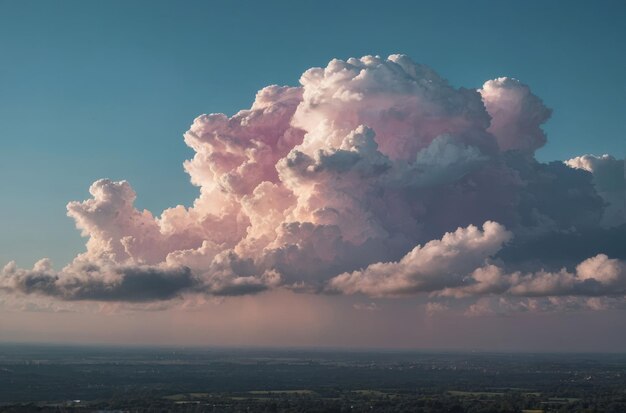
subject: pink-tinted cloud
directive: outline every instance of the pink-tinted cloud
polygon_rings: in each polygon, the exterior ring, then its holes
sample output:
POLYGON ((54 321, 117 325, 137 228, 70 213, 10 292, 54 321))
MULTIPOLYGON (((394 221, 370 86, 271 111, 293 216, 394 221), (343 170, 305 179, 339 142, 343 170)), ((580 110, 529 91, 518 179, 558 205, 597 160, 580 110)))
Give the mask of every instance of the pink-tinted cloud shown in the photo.
POLYGON ((529 87, 512 78, 502 77, 486 82, 480 91, 485 106, 491 118, 491 122, 488 131, 494 135, 501 150, 517 150, 532 155, 535 150, 543 146, 546 142, 546 136, 540 126, 550 117, 551 112, 538 97, 532 94, 529 87))
MULTIPOLYGON (((551 113, 526 85, 508 77, 487 81, 480 90, 453 87, 432 70, 400 54, 384 58, 372 56, 331 61, 325 68, 311 68, 302 75, 299 87, 268 86, 257 93, 253 106, 230 117, 220 113, 197 116, 183 140, 196 154, 183 166, 201 193, 191 206, 174 206, 157 215, 134 208, 136 194, 128 182, 103 179, 92 184, 88 201, 68 203, 68 213, 87 239, 86 250, 59 271, 43 260, 32 269, 20 269, 12 263, 1 272, 0 287, 6 290, 57 297, 65 300, 138 301, 166 300, 186 294, 243 295, 270 289, 285 289, 297 292, 334 292, 387 296, 428 293, 445 298, 489 295, 612 296, 622 281, 606 282, 610 269, 623 261, 610 261, 597 267, 602 274, 584 278, 599 252, 578 250, 556 260, 531 253, 536 241, 555 234, 571 242, 592 231, 626 235, 615 206, 625 187, 611 185, 617 161, 612 158, 577 158, 564 163, 541 164, 534 159, 534 153, 547 139, 541 127, 551 113)), ((618 253, 610 259, 626 259, 618 253)))
POLYGON ((499 224, 492 222, 486 222, 481 230, 473 226, 458 229, 454 232, 445 234, 441 240, 433 240, 422 246, 417 246, 397 262, 380 263, 372 264, 363 270, 339 275, 330 281, 330 288, 349 294, 362 293, 373 296, 413 294, 420 292, 428 292, 462 284, 465 277, 501 249, 503 245, 511 238, 511 233, 499 224))

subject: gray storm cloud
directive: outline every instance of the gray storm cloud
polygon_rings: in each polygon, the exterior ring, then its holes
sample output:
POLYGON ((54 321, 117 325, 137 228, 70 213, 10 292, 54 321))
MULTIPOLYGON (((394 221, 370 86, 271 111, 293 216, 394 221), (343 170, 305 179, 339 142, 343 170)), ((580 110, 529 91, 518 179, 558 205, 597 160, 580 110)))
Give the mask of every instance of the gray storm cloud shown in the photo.
MULTIPOLYGON (((480 89, 455 88, 433 71, 400 54, 383 58, 370 56, 332 61, 324 68, 311 68, 302 75, 299 87, 269 86, 258 92, 252 107, 229 117, 221 113, 196 117, 183 141, 196 152, 183 166, 201 192, 191 207, 175 206, 157 215, 134 208, 136 194, 127 181, 98 180, 90 188, 91 199, 67 204, 68 213, 87 239, 86 250, 58 272, 45 260, 30 269, 22 269, 10 262, 1 273, 0 288, 21 293, 47 295, 66 300, 137 301, 166 300, 189 292, 222 295, 250 294, 274 288, 323 293, 364 294, 374 297, 428 294, 438 300, 477 296, 476 312, 486 296, 507 299, 542 297, 624 298, 626 244, 624 162, 611 157, 586 155, 563 162, 539 163, 533 155, 547 140, 541 126, 552 113, 528 86, 510 77, 487 81, 480 89), (543 243, 552 247, 535 249, 543 243)), ((448 304, 432 303, 432 308, 446 308, 448 304)))

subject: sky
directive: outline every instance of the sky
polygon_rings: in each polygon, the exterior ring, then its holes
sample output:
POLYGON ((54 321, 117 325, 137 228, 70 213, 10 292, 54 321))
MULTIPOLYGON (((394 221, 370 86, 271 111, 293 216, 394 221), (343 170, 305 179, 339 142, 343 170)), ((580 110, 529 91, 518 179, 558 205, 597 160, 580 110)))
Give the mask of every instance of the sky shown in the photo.
POLYGON ((416 2, 309 2, 81 1, 45 2, 0 0, 0 191, 0 267, 14 261, 0 275, 0 340, 217 345, 297 345, 586 351, 617 351, 626 344, 623 297, 626 292, 623 163, 626 152, 626 56, 624 52, 626 6, 623 1, 579 2, 420 1, 416 2), (227 121, 218 116, 194 119, 203 114, 222 113, 229 117, 254 105, 253 110, 227 121))

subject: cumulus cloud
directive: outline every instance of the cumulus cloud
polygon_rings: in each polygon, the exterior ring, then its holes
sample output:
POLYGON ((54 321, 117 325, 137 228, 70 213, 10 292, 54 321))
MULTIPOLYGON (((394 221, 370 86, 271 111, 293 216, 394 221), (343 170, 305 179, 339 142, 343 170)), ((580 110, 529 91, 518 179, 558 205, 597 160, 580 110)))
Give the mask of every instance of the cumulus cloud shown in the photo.
POLYGON ((200 194, 191 206, 174 206, 157 215, 134 207, 136 195, 128 182, 103 179, 92 183, 89 200, 68 203, 68 214, 87 240, 86 250, 57 272, 46 260, 27 270, 10 263, 1 273, 0 288, 24 294, 37 294, 72 300, 149 302, 191 294, 228 295, 252 294, 276 287, 302 292, 395 296, 425 293, 444 298, 475 296, 562 296, 613 297, 621 292, 623 248, 613 241, 585 243, 586 239, 619 240, 625 237, 623 198, 623 162, 610 157, 583 157, 547 164, 536 161, 533 153, 547 141, 542 126, 551 112, 527 86, 510 77, 487 81, 480 89, 455 88, 431 69, 401 54, 383 58, 375 56, 332 61, 325 67, 306 70, 297 87, 269 86, 259 91, 251 107, 232 116, 213 114, 197 116, 183 140, 196 154, 183 165, 200 194), (563 242, 537 251, 536 246, 557 238, 563 242), (588 267, 600 272, 590 278, 588 267))
POLYGON ((196 281, 188 268, 172 269, 161 269, 137 266, 129 267, 118 266, 110 267, 101 267, 94 264, 75 265, 59 273, 53 270, 49 261, 44 259, 37 262, 32 269, 18 269, 14 263, 7 264, 1 272, 2 278, 1 288, 28 294, 34 293, 56 297, 66 300, 127 301, 138 302, 171 299, 181 291, 194 288, 196 281))
POLYGON ((603 215, 602 222, 603 226, 608 227, 616 226, 626 223, 626 172, 624 160, 620 160, 616 159, 612 156, 606 154, 601 156, 589 155, 584 155, 565 161, 565 164, 573 168, 590 172, 593 176, 593 182, 598 193, 607 204, 603 215))
POLYGON ((440 289, 434 295, 442 297, 453 297, 457 298, 469 296, 498 295, 533 297, 559 297, 564 296, 577 297, 617 297, 626 295, 626 262, 616 259, 612 259, 602 253, 580 262, 573 271, 569 271, 565 268, 553 272, 542 269, 531 273, 515 272, 509 273, 502 267, 491 264, 476 268, 469 277, 464 278, 462 285, 440 289))
POLYGON ((417 246, 397 262, 375 263, 360 271, 341 274, 330 281, 330 288, 346 293, 362 293, 373 296, 412 294, 419 292, 428 292, 461 284, 464 278, 474 269, 484 263, 487 258, 494 255, 512 235, 504 227, 494 222, 486 222, 481 230, 474 226, 458 229, 454 232, 445 234, 441 240, 433 240, 422 246, 417 246))
POLYGON ((503 77, 487 81, 480 91, 485 106, 491 118, 491 122, 488 131, 494 135, 501 150, 515 150, 532 155, 535 150, 543 146, 546 142, 546 136, 540 126, 551 116, 551 110, 544 105, 540 98, 532 94, 529 87, 512 78, 503 77))

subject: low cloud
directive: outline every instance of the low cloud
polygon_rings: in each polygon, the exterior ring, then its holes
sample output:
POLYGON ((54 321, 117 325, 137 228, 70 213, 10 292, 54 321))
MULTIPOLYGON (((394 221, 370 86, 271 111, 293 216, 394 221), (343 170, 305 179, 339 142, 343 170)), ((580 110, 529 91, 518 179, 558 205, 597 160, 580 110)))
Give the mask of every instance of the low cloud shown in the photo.
POLYGON ((56 297, 65 300, 122 301, 137 302, 142 302, 171 299, 183 291, 198 288, 198 282, 188 268, 170 269, 162 269, 151 267, 124 267, 120 266, 108 267, 101 267, 92 264, 78 265, 65 269, 61 272, 54 271, 47 260, 40 260, 30 270, 16 268, 15 263, 9 263, 2 271, 2 281, 1 288, 28 294, 38 294, 56 297))
POLYGON ((375 263, 362 270, 338 275, 329 282, 330 289, 350 294, 361 293, 372 296, 393 296, 435 291, 447 287, 461 284, 466 276, 492 256, 510 239, 511 235, 504 227, 494 222, 486 222, 481 230, 473 226, 458 229, 454 232, 445 234, 441 240, 433 240, 422 246, 417 246, 397 262, 375 263))
POLYGON ((475 269, 470 276, 464 279, 464 285, 444 288, 434 294, 438 296, 461 298, 459 297, 486 295, 504 295, 530 297, 558 297, 563 296, 604 297, 622 297, 626 295, 626 262, 610 258, 603 254, 599 254, 583 261, 577 265, 574 271, 568 271, 565 267, 555 272, 541 270, 530 273, 515 272, 507 273, 505 269, 496 265, 488 265, 475 269))

